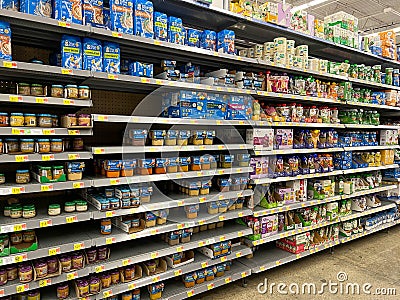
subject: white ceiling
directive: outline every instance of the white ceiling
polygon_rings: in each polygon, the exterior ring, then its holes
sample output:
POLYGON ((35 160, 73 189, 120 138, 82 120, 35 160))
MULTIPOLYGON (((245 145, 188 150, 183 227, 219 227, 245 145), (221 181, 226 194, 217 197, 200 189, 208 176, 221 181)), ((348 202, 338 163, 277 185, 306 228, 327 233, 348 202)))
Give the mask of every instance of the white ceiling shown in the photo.
MULTIPOLYGON (((322 19, 326 16, 339 11, 344 11, 353 15, 359 18, 359 30, 367 34, 384 30, 400 26, 400 0, 329 0, 323 3, 306 9, 306 11, 314 15, 318 18, 322 19), (388 11, 385 14, 384 10, 388 11)), ((309 2, 312 0, 286 0, 286 3, 290 3, 293 6, 298 6, 309 2)))

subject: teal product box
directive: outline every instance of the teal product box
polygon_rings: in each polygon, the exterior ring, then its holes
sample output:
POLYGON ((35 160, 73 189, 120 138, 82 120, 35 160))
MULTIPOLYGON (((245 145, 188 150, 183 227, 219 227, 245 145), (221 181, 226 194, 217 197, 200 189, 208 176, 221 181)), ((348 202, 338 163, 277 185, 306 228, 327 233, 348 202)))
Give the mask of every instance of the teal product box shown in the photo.
POLYGON ((204 30, 201 35, 200 43, 200 47, 204 49, 215 51, 216 51, 216 39, 217 37, 216 32, 209 30, 204 30))
POLYGON ((82 24, 82 0, 53 0, 53 17, 54 19, 77 24, 82 24))
POLYGON ((102 54, 102 45, 100 41, 95 39, 88 38, 84 38, 83 41, 83 69, 95 72, 102 72, 103 69, 102 64, 103 55, 102 54))
POLYGON ((199 30, 193 29, 188 28, 187 30, 186 28, 186 35, 185 44, 189 46, 196 47, 200 47, 200 41, 201 33, 203 33, 199 30))
POLYGON ((153 27, 154 23, 153 18, 154 9, 151 1, 141 0, 135 0, 133 9, 134 17, 134 34, 138 36, 149 38, 154 38, 154 31, 153 27))
POLYGON ((129 64, 129 75, 135 76, 152 78, 153 76, 153 64, 144 63, 140 62, 133 62, 129 64))
POLYGON ((69 69, 82 69, 82 45, 81 40, 79 37, 64 35, 61 41, 61 67, 69 69))
POLYGON ((233 54, 235 53, 235 35, 234 31, 230 30, 223 30, 217 33, 217 48, 218 52, 233 54))
POLYGON ((217 100, 214 96, 213 98, 212 96, 210 100, 210 95, 207 100, 207 108, 206 119, 222 120, 226 119, 227 113, 227 103, 223 101, 217 100))
POLYGON ((0 21, 0 39, 2 43, 2 47, 0 49, 0 59, 8 60, 12 61, 12 57, 11 36, 11 30, 10 25, 9 23, 0 21))
POLYGON ((103 1, 101 0, 83 0, 83 23, 87 25, 97 26, 101 25, 102 27, 104 23, 103 10, 103 1))
POLYGON ((21 0, 20 5, 20 11, 28 14, 51 18, 52 16, 52 1, 50 0, 21 0))
POLYGON ((110 29, 111 31, 111 23, 110 8, 106 7, 103 7, 103 24, 106 29, 110 29))
POLYGON ((168 17, 166 14, 159 12, 154 12, 154 38, 161 41, 167 41, 168 37, 168 17))
POLYGON ((179 44, 180 44, 181 38, 182 33, 183 29, 182 19, 176 17, 170 16, 168 18, 168 41, 172 43, 179 44))
POLYGON ((0 8, 3 9, 17 11, 19 11, 20 5, 20 4, 19 0, 1 0, 0 3, 0 8))
POLYGON ((132 0, 110 0, 110 20, 111 30, 122 33, 129 34, 133 34, 133 4, 132 0))
POLYGON ((206 102, 205 100, 201 100, 198 98, 194 98, 196 99, 181 99, 179 106, 180 112, 180 118, 197 119, 205 119, 206 117, 206 102))
POLYGON ((103 45, 103 72, 105 72, 113 74, 119 74, 120 72, 120 51, 119 44, 110 42, 104 42, 103 45))

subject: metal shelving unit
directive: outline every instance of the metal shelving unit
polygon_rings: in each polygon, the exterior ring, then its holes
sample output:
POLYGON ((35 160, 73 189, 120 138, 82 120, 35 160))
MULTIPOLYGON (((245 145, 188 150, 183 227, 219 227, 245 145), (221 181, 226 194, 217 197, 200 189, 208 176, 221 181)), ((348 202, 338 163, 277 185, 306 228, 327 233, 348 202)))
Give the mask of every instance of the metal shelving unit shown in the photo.
POLYGON ((61 106, 65 108, 70 107, 92 107, 93 105, 92 100, 67 99, 61 98, 47 97, 39 97, 20 95, 4 94, 0 94, 0 102, 7 104, 23 103, 24 104, 46 105, 55 106, 61 106))
POLYGON ((353 219, 369 215, 396 207, 396 205, 395 203, 391 203, 383 202, 381 206, 374 208, 367 209, 366 211, 360 212, 354 212, 353 210, 353 213, 349 215, 340 217, 340 220, 343 222, 353 219))
POLYGON ((64 152, 62 153, 58 153, 40 154, 36 153, 32 154, 6 154, 0 155, 0 163, 12 163, 16 162, 19 163, 23 162, 54 161, 79 160, 88 160, 94 158, 90 152, 64 152))
POLYGON ((0 127, 0 135, 5 136, 63 136, 85 136, 92 135, 93 133, 91 128, 86 129, 82 129, 52 128, 42 128, 20 127, 0 127))

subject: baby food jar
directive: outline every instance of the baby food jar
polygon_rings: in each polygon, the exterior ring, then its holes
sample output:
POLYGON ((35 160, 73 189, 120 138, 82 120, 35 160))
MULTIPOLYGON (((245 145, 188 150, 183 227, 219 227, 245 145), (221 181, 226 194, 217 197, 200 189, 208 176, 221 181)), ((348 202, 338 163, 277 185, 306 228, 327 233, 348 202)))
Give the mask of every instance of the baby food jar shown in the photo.
POLYGON ((18 273, 19 281, 22 283, 27 283, 33 280, 33 269, 31 265, 27 264, 21 264, 18 269, 18 273))
POLYGON ((107 235, 111 234, 112 230, 111 219, 102 219, 101 222, 101 234, 107 235))
POLYGON ((204 143, 204 132, 202 131, 195 130, 191 132, 191 141, 193 145, 203 145, 204 143))
POLYGON ((73 150, 77 151, 82 150, 83 150, 84 146, 83 139, 81 138, 75 138, 73 141, 73 150))
POLYGON ((10 120, 10 126, 15 127, 20 127, 24 126, 24 122, 25 122, 24 118, 23 113, 11 113, 10 120))
POLYGON ((78 201, 76 204, 76 211, 78 212, 82 212, 87 211, 88 207, 88 206, 86 201, 78 201))
POLYGON ((177 143, 178 130, 170 130, 166 132, 166 135, 164 140, 164 144, 167 146, 175 146, 177 143))
POLYGON ((36 216, 36 212, 35 207, 34 205, 24 205, 23 207, 22 214, 23 218, 32 218, 36 216))
POLYGON ((17 85, 18 89, 18 94, 21 95, 30 95, 31 91, 30 90, 30 84, 26 83, 20 83, 17 85))
POLYGON ((76 208, 76 206, 74 202, 66 202, 64 205, 64 211, 68 213, 74 212, 76 208))
POLYGON ((163 130, 151 130, 150 133, 150 138, 152 141, 152 145, 155 146, 163 146, 164 144, 164 138, 166 134, 167 133, 163 130))
POLYGON ((9 120, 8 113, 0 112, 0 127, 5 127, 9 126, 9 120))
POLYGON ((52 115, 48 114, 39 114, 38 117, 38 126, 44 128, 51 128, 53 124, 53 122, 52 115))
POLYGON ((33 230, 28 230, 23 232, 23 242, 26 243, 33 243, 35 241, 36 237, 35 231, 33 230))
POLYGON ((184 146, 188 145, 188 140, 190 137, 190 131, 188 130, 180 130, 177 139, 177 145, 184 146))
POLYGON ((78 86, 76 85, 67 85, 66 88, 66 97, 70 99, 77 99, 79 95, 79 93, 78 86))
POLYGON ((43 85, 39 84, 32 84, 30 90, 30 94, 33 96, 44 96, 45 94, 44 95, 44 90, 43 85))
POLYGON ((34 153, 34 139, 21 139, 20 142, 20 149, 22 153, 34 153))
POLYGON ((19 143, 18 139, 6 139, 6 141, 8 148, 8 152, 11 154, 19 152, 19 143))
POLYGON ((147 130, 145 129, 133 129, 129 131, 129 137, 131 140, 131 144, 134 146, 144 146, 146 142, 147 134, 147 130))
POLYGON ((50 142, 50 151, 54 153, 59 153, 63 151, 63 140, 61 139, 51 139, 50 142))
POLYGON ((60 260, 62 272, 69 272, 71 270, 72 266, 72 262, 71 257, 67 255, 64 255, 60 257, 60 260))
POLYGON ((60 215, 61 213, 61 206, 58 204, 50 204, 48 208, 48 214, 49 216, 53 216, 60 215))
POLYGON ((65 299, 69 297, 69 287, 68 283, 63 283, 57 286, 57 298, 60 299, 65 299))
POLYGON ((53 166, 52 173, 53 180, 57 180, 61 178, 65 173, 64 172, 64 167, 62 166, 53 166))
POLYGON ((16 206, 12 206, 10 210, 10 216, 12 219, 16 219, 22 217, 22 207, 19 205, 14 205, 16 206))
POLYGON ((47 262, 46 264, 45 262, 40 260, 40 261, 35 262, 34 265, 36 276, 38 278, 42 278, 47 276, 48 274, 47 262))
POLYGON ((24 115, 24 123, 26 127, 36 127, 37 125, 36 118, 36 114, 33 114, 27 113, 25 114, 24 115))
POLYGON ((78 95, 79 99, 86 100, 88 100, 90 97, 90 90, 88 86, 79 86, 78 89, 78 95))
POLYGON ((7 272, 7 279, 10 281, 12 281, 18 278, 18 268, 15 266, 10 266, 6 268, 7 272))
POLYGON ((51 88, 51 97, 53 97, 62 98, 64 95, 64 89, 62 85, 52 85, 51 88))
POLYGON ((39 153, 49 153, 51 149, 51 144, 49 139, 38 139, 39 153))
POLYGON ((73 255, 72 256, 71 260, 72 264, 72 269, 82 269, 84 265, 83 264, 84 259, 82 254, 81 253, 77 253, 73 255))
POLYGON ((19 184, 26 184, 30 182, 30 175, 29 170, 17 170, 16 173, 16 183, 19 184))
POLYGON ((52 258, 48 258, 47 261, 48 273, 51 274, 57 273, 59 270, 58 259, 54 257, 50 257, 52 258))

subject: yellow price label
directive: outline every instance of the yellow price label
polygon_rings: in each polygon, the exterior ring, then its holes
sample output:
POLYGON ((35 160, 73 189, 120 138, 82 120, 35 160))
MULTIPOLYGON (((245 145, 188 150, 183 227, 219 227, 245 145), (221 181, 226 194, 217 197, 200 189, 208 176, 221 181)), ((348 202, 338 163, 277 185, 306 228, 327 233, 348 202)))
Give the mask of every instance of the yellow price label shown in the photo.
POLYGON ((39 104, 48 103, 48 99, 46 98, 40 97, 36 97, 35 100, 35 102, 39 104))
POLYGON ((72 103, 73 102, 69 99, 63 99, 63 104, 66 105, 71 105, 72 103))
POLYGON ((80 188, 84 188, 84 183, 82 182, 74 182, 73 184, 73 188, 76 189, 80 188))
POLYGON ((185 205, 185 201, 184 200, 180 200, 179 202, 178 200, 178 208, 180 206, 184 206, 185 205))
POLYGON ((207 285, 207 289, 210 290, 214 288, 214 284, 212 283, 211 283, 207 285))
POLYGON ((179 246, 176 248, 176 252, 183 252, 183 246, 179 246))
POLYGON ((21 134, 21 130, 17 128, 12 128, 11 133, 14 135, 20 135, 21 134))
POLYGON ((135 289, 136 288, 136 284, 134 283, 132 283, 128 285, 128 289, 131 290, 135 289))
POLYGON ((103 148, 95 148, 94 150, 94 154, 104 154, 105 153, 105 149, 103 148))
POLYGON ((110 179, 110 184, 112 185, 116 185, 120 184, 120 180, 118 179, 110 179))
POLYGON ((243 231, 239 231, 238 233, 238 237, 240 237, 244 236, 244 232, 243 231))
POLYGON ((200 226, 204 225, 205 224, 205 220, 199 220, 198 223, 200 226))
POLYGON ((157 40, 154 40, 154 45, 160 46, 161 45, 161 41, 157 40))
POLYGON ((75 160, 80 159, 80 155, 75 153, 69 153, 68 156, 68 160, 75 160))
POLYGON ((52 220, 50 219, 46 220, 44 220, 40 221, 40 228, 47 227, 52 225, 52 220))
POLYGON ((71 69, 62 68, 61 71, 62 74, 65 75, 73 75, 73 70, 71 69))
POLYGON ((77 221, 77 216, 67 216, 66 219, 66 223, 68 224, 73 223, 77 221))
POLYGON ((194 294, 194 290, 190 290, 192 291, 187 291, 187 297, 192 297, 194 294))
POLYGON ((108 237, 110 238, 106 238, 106 242, 107 246, 109 244, 111 244, 115 242, 115 238, 113 237, 108 237))
POLYGON ((199 200, 200 203, 204 203, 206 201, 206 197, 200 197, 199 200))
MULTIPOLYGON (((27 290, 25 285, 20 285, 16 286, 16 292, 18 293, 22 293, 26 290, 27 290)), ((29 287, 28 283, 27 286, 29 287)))
POLYGON ((106 217, 109 218, 114 216, 115 212, 113 211, 107 211, 106 213, 106 217))
POLYGON ((16 102, 23 101, 23 98, 20 96, 14 95, 10 95, 9 97, 9 101, 12 102, 16 102))
POLYGON ((26 225, 25 223, 23 224, 18 224, 14 225, 13 230, 14 232, 18 231, 22 231, 22 230, 26 229, 26 225))
POLYGON ((75 243, 73 249, 74 247, 74 251, 77 251, 82 249, 83 247, 84 249, 84 244, 82 243, 75 243))
POLYGON ((298 259, 302 258, 301 257, 301 254, 297 254, 296 257, 298 259))
POLYGON ((244 278, 248 275, 247 274, 246 272, 242 272, 241 275, 242 278, 244 278))
POLYGON ((105 266, 103 265, 98 265, 100 266, 96 266, 95 269, 95 273, 100 273, 104 271, 105 270, 105 266))
POLYGON ((79 135, 80 133, 80 131, 78 130, 68 130, 68 135, 79 135))
POLYGON ((122 37, 122 33, 114 31, 112 31, 112 37, 121 38, 122 37))
POLYGON ((260 269, 260 271, 265 271, 265 266, 261 266, 260 269))
POLYGON ((28 155, 16 155, 15 157, 15 161, 18 162, 25 162, 29 160, 29 159, 28 155))
POLYGON ((224 216, 219 216, 219 220, 222 221, 223 221, 227 218, 224 216))
POLYGON ((219 175, 223 175, 225 173, 224 170, 218 170, 218 173, 219 175))
POLYGON ((162 80, 158 79, 155 80, 155 81, 157 85, 162 85, 162 80))
POLYGON ((221 262, 223 262, 227 261, 227 258, 228 257, 224 256, 220 258, 221 262))
POLYGON ((276 265, 280 265, 281 263, 281 261, 279 259, 277 262, 276 260, 276 265))
POLYGON ((15 263, 19 263, 23 262, 24 258, 22 255, 19 255, 14 257, 14 261, 15 263))
POLYGON ((108 79, 113 80, 117 80, 118 79, 118 75, 114 74, 108 74, 108 79))
POLYGON ((42 287, 46 287, 46 286, 51 284, 51 279, 42 279, 44 280, 40 280, 39 283, 39 287, 44 288, 42 287))
POLYGON ((70 23, 63 21, 58 21, 58 26, 63 27, 70 27, 70 23))
POLYGON ((205 246, 206 243, 203 241, 199 241, 198 243, 198 247, 202 247, 205 246))
POLYGON ((182 222, 181 224, 177 224, 177 229, 180 230, 184 228, 184 224, 182 222))
POLYGON ((237 252, 236 255, 237 259, 238 258, 242 256, 242 252, 237 252))
POLYGON ((239 212, 238 215, 238 217, 243 217, 243 212, 239 212))
POLYGON ((226 237, 225 236, 221 236, 219 239, 221 243, 222 242, 226 240, 226 237))
POLYGON ((17 68, 17 63, 12 61, 3 61, 3 67, 8 68, 17 68))
POLYGON ((202 268, 206 268, 208 266, 208 262, 202 262, 201 265, 202 268))
POLYGON ((182 271, 180 268, 179 270, 175 270, 174 272, 174 276, 178 276, 182 275, 182 271))
POLYGON ((52 191, 54 187, 52 186, 54 185, 41 185, 41 191, 44 192, 52 191))
POLYGON ((160 281, 160 276, 155 276, 157 277, 153 277, 152 280, 153 282, 157 282, 160 281))
POLYGON ((231 282, 232 281, 231 277, 227 277, 229 278, 225 278, 225 283, 227 284, 231 282))
POLYGON ((55 247, 57 248, 51 248, 48 250, 48 254, 49 256, 53 256, 59 254, 60 252, 60 247, 55 247))
POLYGON ((141 78, 141 82, 144 83, 148 83, 151 81, 147 78, 141 78))
POLYGON ((157 252, 152 252, 150 255, 151 259, 154 259, 158 257, 159 255, 159 253, 157 252))
POLYGON ((76 278, 77 276, 77 272, 70 272, 72 273, 67 273, 66 278, 67 276, 67 280, 72 280, 76 278))
POLYGON ((54 160, 54 155, 52 154, 48 155, 42 155, 42 161, 49 161, 54 160))
POLYGON ((131 261, 130 259, 126 259, 122 261, 122 265, 125 266, 129 265, 131 261))
POLYGON ((108 291, 104 291, 103 294, 103 298, 107 298, 112 296, 113 294, 112 290, 106 290, 108 291))

